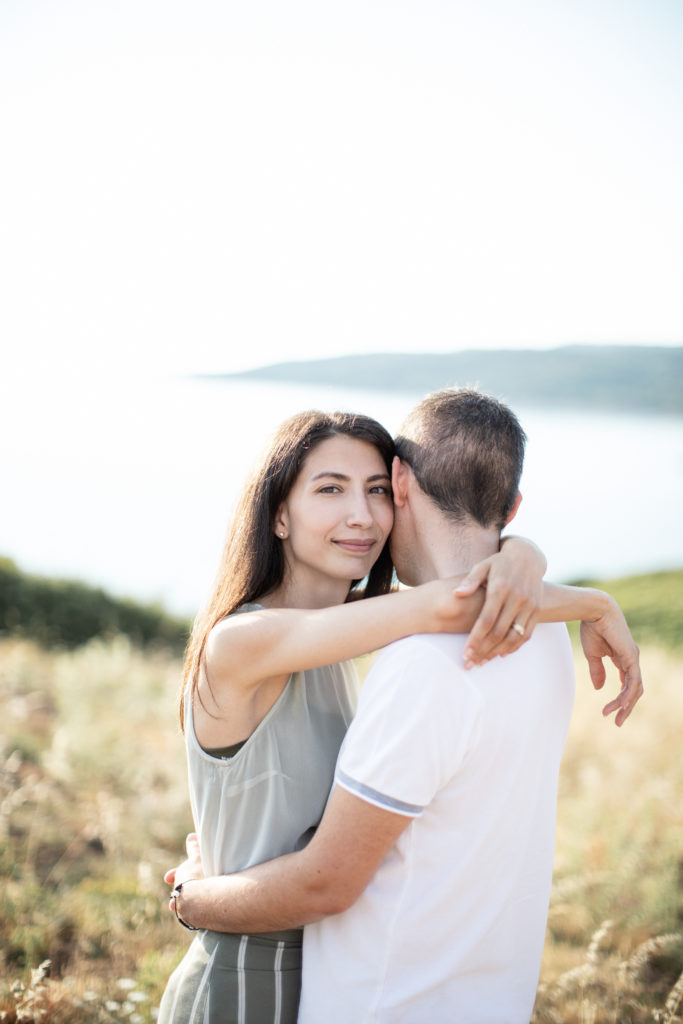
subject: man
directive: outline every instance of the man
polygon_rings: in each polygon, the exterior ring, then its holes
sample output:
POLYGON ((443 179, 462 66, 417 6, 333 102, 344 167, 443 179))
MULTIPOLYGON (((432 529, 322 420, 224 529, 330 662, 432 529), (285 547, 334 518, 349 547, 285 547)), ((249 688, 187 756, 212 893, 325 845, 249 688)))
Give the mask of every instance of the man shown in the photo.
MULTIPOLYGON (((495 660, 469 674, 462 666, 466 637, 427 634, 401 640, 380 653, 363 687, 359 707, 340 754, 333 792, 319 829, 307 849, 220 879, 199 880, 198 850, 190 839, 184 877, 196 880, 181 887, 174 906, 181 919, 218 931, 271 931, 305 924, 303 987, 299 1020, 306 1024, 358 1021, 410 1024, 514 1024, 528 1021, 533 1006, 543 945, 552 871, 557 778, 571 713, 574 685, 571 653, 563 625, 543 625, 513 658, 495 660)), ((465 390, 437 392, 418 405, 402 428, 392 478, 395 506, 392 554, 400 580, 410 585, 459 574, 498 550, 501 529, 517 512, 525 436, 511 410, 485 395, 465 390)), ((605 595, 587 595, 581 617, 598 619, 607 609, 605 595)), ((588 658, 611 652, 588 628, 586 636, 588 658)), ((566 592, 558 587, 557 602, 560 613, 566 592)))

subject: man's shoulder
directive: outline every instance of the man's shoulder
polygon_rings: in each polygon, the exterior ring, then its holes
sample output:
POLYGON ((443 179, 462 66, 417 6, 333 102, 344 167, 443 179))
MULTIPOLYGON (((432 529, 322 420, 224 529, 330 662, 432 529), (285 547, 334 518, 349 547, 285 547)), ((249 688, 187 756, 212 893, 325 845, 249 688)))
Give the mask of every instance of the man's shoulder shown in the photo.
POLYGON ((566 623, 562 622, 538 623, 531 638, 519 650, 523 652, 528 646, 531 651, 553 653, 563 652, 571 656, 571 644, 566 623))
POLYGON ((467 638, 467 634, 431 633, 425 634, 416 634, 397 640, 390 644, 381 651, 376 660, 376 664, 383 661, 398 660, 415 657, 433 657, 439 659, 443 658, 453 662, 462 663, 462 654, 467 638))
MULTIPOLYGON (((463 654, 468 635, 441 633, 437 634, 415 634, 398 640, 388 645, 378 654, 371 668, 372 677, 403 670, 407 673, 442 669, 450 673, 462 673, 464 678, 470 678, 472 673, 465 671, 463 654)), ((540 667, 549 659, 561 658, 571 661, 571 645, 565 623, 543 623, 537 625, 532 636, 518 651, 504 659, 496 658, 477 669, 477 675, 489 669, 497 672, 503 669, 522 669, 526 662, 527 668, 535 663, 540 667)))
POLYGON ((463 651, 467 637, 463 635, 445 634, 415 634, 388 645, 377 655, 361 689, 361 701, 370 699, 393 700, 401 693, 407 691, 414 695, 416 685, 423 691, 429 690, 436 692, 445 687, 451 687, 454 680, 459 679, 466 684, 468 680, 468 674, 464 667, 463 651))

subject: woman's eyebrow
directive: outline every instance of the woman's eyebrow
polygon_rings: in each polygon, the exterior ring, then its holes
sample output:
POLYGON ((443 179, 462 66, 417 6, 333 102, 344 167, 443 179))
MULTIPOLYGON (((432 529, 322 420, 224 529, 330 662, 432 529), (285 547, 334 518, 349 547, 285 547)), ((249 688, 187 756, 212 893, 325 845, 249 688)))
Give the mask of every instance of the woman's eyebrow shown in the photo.
MULTIPOLYGON (((347 482, 351 479, 348 475, 334 471, 322 471, 311 478, 312 482, 325 477, 347 482)), ((374 482, 380 480, 390 480, 390 475, 387 473, 381 473, 372 475, 366 478, 368 482, 374 482)))
POLYGON ((340 480, 344 481, 348 481, 350 477, 346 475, 339 472, 331 471, 322 471, 311 478, 314 481, 324 477, 329 477, 340 480))

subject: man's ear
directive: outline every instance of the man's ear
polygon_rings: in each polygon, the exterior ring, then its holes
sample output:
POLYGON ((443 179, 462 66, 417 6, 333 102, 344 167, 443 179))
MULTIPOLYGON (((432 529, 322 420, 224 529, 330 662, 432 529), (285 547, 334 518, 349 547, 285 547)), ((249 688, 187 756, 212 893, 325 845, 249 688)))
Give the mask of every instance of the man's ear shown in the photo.
POLYGON ((522 501, 522 494, 518 491, 517 495, 513 504, 513 506, 505 521, 505 525, 507 525, 513 520, 516 515, 520 505, 522 501))
POLYGON ((392 463, 392 487, 394 504, 398 507, 403 507, 406 503, 409 476, 412 472, 409 466, 401 460, 398 456, 394 456, 392 463))

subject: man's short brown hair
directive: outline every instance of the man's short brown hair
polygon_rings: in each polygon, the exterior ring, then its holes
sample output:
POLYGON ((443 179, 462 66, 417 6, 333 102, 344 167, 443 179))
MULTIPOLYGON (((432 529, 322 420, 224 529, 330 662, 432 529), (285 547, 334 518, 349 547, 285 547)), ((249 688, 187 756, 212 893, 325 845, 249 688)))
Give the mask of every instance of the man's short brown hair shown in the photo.
POLYGON ((502 529, 516 499, 522 470, 526 436, 517 418, 509 408, 494 398, 471 389, 451 388, 433 393, 420 402, 407 417, 396 439, 397 455, 410 466, 421 488, 445 515, 459 523, 470 518, 484 527, 502 529))

